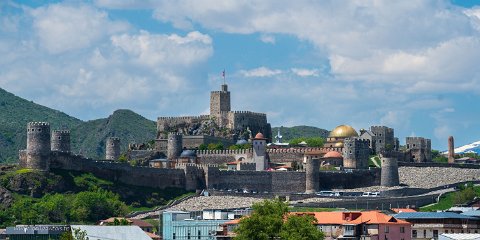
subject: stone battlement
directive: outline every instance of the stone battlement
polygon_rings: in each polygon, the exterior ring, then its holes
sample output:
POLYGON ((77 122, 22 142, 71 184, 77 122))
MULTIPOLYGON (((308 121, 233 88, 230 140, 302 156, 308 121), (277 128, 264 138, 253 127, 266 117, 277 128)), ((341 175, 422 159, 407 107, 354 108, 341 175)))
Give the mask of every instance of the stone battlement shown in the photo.
POLYGON ((115 141, 120 141, 120 138, 118 137, 109 137, 110 140, 115 141))
POLYGON ((28 127, 32 127, 43 126, 49 126, 51 125, 47 122, 29 122, 28 125, 28 127))
POLYGON ((210 115, 201 115, 197 116, 186 116, 168 117, 159 117, 156 119, 161 120, 187 120, 196 119, 200 120, 209 119, 210 117, 210 115))
MULTIPOLYGON (((334 148, 314 147, 309 147, 305 148, 296 148, 280 149, 267 149, 266 151, 269 153, 307 153, 317 151, 327 152, 334 151, 341 152, 342 148, 334 148)), ((196 150, 196 154, 199 155, 226 155, 247 154, 252 153, 252 149, 237 149, 233 150, 228 149, 224 150, 196 150)))
POLYGON ((70 130, 53 130, 52 133, 55 134, 70 134, 70 130))
POLYGON ((367 139, 353 138, 346 138, 345 140, 345 144, 348 141, 355 141, 356 143, 360 143, 369 144, 370 142, 371 141, 367 139))
POLYGON ((248 111, 232 111, 228 112, 221 112, 221 114, 224 113, 242 114, 245 114, 255 116, 266 117, 266 114, 264 113, 260 113, 248 111))
POLYGON ((228 155, 243 154, 247 154, 252 152, 252 150, 250 149, 237 149, 233 150, 228 149, 224 150, 196 150, 196 154, 199 155, 228 155))
POLYGON ((177 165, 176 163, 176 168, 179 169, 183 169, 187 167, 194 167, 199 169, 210 168, 217 168, 220 166, 217 164, 204 164, 186 163, 178 163, 177 165))

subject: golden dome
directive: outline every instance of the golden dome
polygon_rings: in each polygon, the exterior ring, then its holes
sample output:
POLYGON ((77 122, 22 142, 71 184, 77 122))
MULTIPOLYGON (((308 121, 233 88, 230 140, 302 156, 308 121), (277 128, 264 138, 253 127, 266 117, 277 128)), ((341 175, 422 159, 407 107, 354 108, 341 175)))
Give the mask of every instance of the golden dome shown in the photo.
POLYGON ((354 137, 358 137, 358 134, 355 129, 348 125, 341 125, 339 126, 338 126, 330 132, 329 137, 336 138, 343 138, 354 137))
POLYGON ((342 142, 339 142, 335 143, 334 147, 339 148, 343 148, 344 147, 344 143, 342 142))

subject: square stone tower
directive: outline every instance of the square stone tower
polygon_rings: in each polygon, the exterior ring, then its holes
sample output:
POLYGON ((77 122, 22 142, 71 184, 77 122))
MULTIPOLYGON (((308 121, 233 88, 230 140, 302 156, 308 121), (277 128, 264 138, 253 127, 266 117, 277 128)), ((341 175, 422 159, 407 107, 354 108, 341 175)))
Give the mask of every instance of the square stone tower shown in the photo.
POLYGON ((375 136, 375 143, 372 145, 376 147, 373 149, 376 154, 378 154, 382 153, 386 151, 390 151, 394 150, 395 146, 394 130, 395 129, 384 126, 371 126, 371 132, 373 132, 375 136))
POLYGON ((406 139, 407 151, 410 152, 410 157, 411 155, 410 161, 413 162, 430 162, 432 161, 431 148, 431 141, 432 140, 421 137, 407 137, 406 139))
POLYGON ((230 94, 228 90, 228 86, 224 83, 221 87, 221 91, 213 91, 211 92, 210 103, 210 115, 213 116, 217 116, 222 112, 227 112, 231 111, 230 94))

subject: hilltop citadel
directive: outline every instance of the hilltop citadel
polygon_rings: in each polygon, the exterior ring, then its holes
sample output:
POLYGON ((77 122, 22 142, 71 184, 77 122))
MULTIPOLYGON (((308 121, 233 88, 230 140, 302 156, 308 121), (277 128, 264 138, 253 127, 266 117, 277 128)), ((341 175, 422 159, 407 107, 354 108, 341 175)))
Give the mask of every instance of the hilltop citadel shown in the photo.
POLYGON ((399 140, 394 135, 394 129, 383 126, 373 126, 367 130, 361 129, 359 133, 349 125, 340 125, 331 131, 323 147, 304 147, 278 148, 266 147, 272 138, 270 125, 265 114, 246 111, 230 111, 230 93, 225 83, 220 90, 211 92, 210 105, 210 115, 190 117, 159 117, 157 121, 157 136, 155 149, 140 149, 132 144, 129 153, 132 158, 148 159, 149 165, 136 167, 116 161, 120 158, 120 138, 112 137, 107 139, 105 160, 94 160, 70 153, 70 132, 66 130, 51 130, 49 123, 39 122, 29 123, 27 127, 27 148, 18 153, 21 167, 45 170, 56 168, 92 172, 129 184, 159 188, 176 187, 190 190, 213 189, 246 189, 269 192, 304 192, 311 193, 324 189, 339 188, 343 189, 378 185, 389 186, 399 186, 398 173, 398 163, 431 163, 431 144, 429 139, 418 137, 406 137, 406 149, 399 150, 399 140), (251 143, 251 149, 229 150, 198 150, 199 145, 222 141, 226 146, 238 143, 251 143), (381 158, 381 168, 369 168, 369 157, 373 154, 380 154, 381 158), (335 167, 341 171, 319 171, 326 166, 335 167))

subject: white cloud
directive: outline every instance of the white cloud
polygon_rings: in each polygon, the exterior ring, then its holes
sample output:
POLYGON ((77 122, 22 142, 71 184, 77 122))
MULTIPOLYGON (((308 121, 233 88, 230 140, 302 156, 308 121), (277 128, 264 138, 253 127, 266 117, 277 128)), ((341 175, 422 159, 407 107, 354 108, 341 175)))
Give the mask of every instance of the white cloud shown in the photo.
POLYGON ((72 5, 60 3, 30 10, 33 20, 33 27, 40 41, 40 45, 51 53, 56 54, 66 51, 89 47, 93 44, 111 34, 127 30, 130 26, 125 22, 111 21, 108 17, 107 13, 96 9, 87 5, 72 5))
POLYGON ((270 77, 281 74, 282 72, 282 70, 276 69, 271 69, 263 66, 261 67, 249 70, 240 70, 240 74, 241 74, 246 77, 270 77))
POLYGON ((313 76, 314 77, 318 77, 319 75, 319 70, 317 69, 312 69, 296 68, 292 68, 291 71, 295 74, 301 77, 309 77, 313 76))
POLYGON ((275 44, 276 40, 274 36, 272 35, 263 34, 260 36, 260 40, 265 43, 274 44, 275 44))
POLYGON ((176 65, 174 64, 188 65, 208 59, 213 54, 212 41, 209 36, 198 32, 190 32, 184 37, 175 34, 169 35, 155 34, 151 34, 145 31, 141 31, 139 35, 132 35, 126 34, 111 36, 112 45, 122 50, 135 62, 141 65, 153 66, 161 64, 166 65, 176 65))

